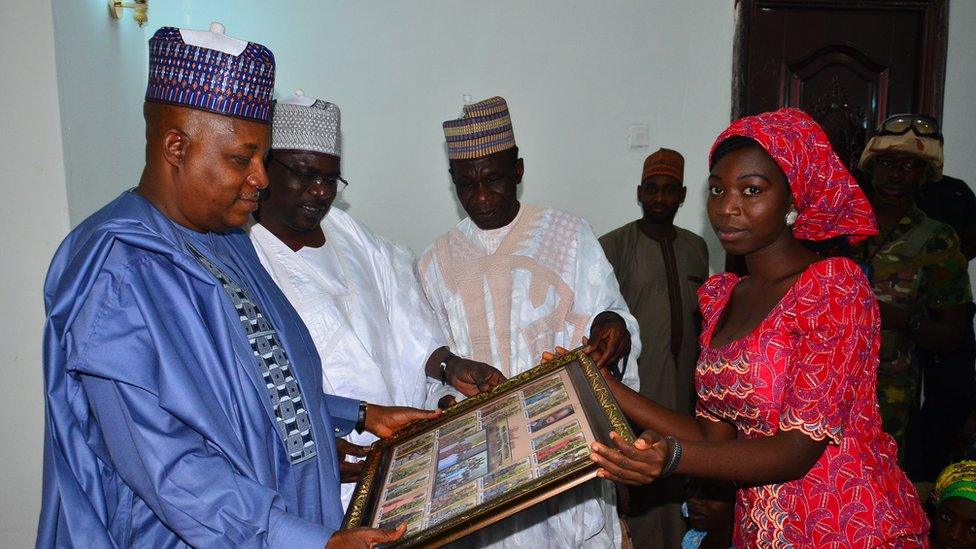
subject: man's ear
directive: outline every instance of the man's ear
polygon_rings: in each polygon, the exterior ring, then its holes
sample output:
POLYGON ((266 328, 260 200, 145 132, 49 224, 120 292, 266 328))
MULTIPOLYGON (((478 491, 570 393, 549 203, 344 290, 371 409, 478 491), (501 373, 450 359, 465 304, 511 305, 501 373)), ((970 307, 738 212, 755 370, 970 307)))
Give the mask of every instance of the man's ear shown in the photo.
POLYGON ((687 192, 687 187, 683 186, 682 186, 679 193, 679 205, 684 203, 683 202, 685 201, 687 192))
POLYGON ((524 172, 524 166, 522 158, 518 158, 515 164, 515 168, 516 184, 519 184, 521 182, 524 172))
POLYGON ((173 128, 167 131, 162 140, 163 156, 166 162, 174 166, 180 166, 184 161, 188 150, 190 138, 187 134, 177 129, 173 128))

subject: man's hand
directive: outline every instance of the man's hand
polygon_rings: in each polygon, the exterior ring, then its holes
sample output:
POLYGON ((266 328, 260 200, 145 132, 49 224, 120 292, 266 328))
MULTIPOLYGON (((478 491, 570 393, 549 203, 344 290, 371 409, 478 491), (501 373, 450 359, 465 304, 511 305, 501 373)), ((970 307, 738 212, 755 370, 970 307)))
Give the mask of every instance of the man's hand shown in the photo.
POLYGON ((369 448, 354 444, 342 438, 336 438, 336 447, 338 456, 340 479, 341 483, 357 482, 359 478, 364 462, 360 460, 356 461, 347 461, 345 456, 365 457, 369 452, 369 448))
POLYGON ((447 360, 445 371, 447 382, 467 397, 473 396, 483 392, 488 392, 507 378, 497 369, 487 364, 455 356, 447 360))
POLYGON ((373 404, 369 404, 366 411, 365 424, 366 430, 381 438, 388 438, 407 425, 416 421, 434 419, 443 412, 439 409, 430 411, 407 407, 394 406, 390 407, 373 404))
POLYGON ((631 349, 631 341, 630 334, 622 317, 616 313, 608 311, 604 311, 595 318, 592 324, 589 337, 583 339, 584 351, 595 361, 598 368, 603 369, 616 364, 624 357, 628 355, 631 349))
POLYGON ((647 430, 631 445, 615 432, 609 433, 616 449, 610 448, 598 442, 594 442, 591 447, 590 460, 600 466, 596 476, 625 484, 634 485, 648 484, 658 477, 666 463, 670 449, 667 441, 655 432, 647 430))
POLYGON ((361 527, 337 531, 330 538, 326 545, 326 549, 366 549, 374 547, 379 544, 388 543, 399 540, 403 536, 406 531, 406 523, 403 523, 395 529, 381 529, 361 527))
POLYGON ((442 410, 446 410, 451 407, 457 404, 457 398, 453 395, 445 395, 439 399, 438 404, 438 408, 442 410))

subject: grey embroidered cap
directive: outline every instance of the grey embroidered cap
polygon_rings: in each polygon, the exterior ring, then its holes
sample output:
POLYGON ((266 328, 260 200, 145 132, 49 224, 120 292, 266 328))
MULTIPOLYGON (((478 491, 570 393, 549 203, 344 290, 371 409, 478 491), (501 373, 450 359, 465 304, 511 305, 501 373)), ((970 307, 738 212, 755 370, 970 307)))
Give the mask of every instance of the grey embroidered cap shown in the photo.
POLYGON ((275 150, 296 150, 323 153, 340 157, 340 112, 338 106, 329 102, 305 96, 302 90, 296 90, 292 96, 276 101, 273 112, 272 123, 272 141, 271 148, 275 150))

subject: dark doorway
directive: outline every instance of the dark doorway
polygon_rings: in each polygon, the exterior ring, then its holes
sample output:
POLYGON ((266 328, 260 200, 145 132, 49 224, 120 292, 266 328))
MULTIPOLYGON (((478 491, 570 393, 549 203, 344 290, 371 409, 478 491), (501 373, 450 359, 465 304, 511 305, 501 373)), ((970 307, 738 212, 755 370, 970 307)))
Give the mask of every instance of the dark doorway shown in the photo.
MULTIPOLYGON (((947 40, 948 0, 737 0, 737 24, 734 48, 733 89, 733 119, 786 106, 798 107, 806 111, 823 126, 840 158, 853 170, 867 140, 873 135, 875 127, 889 115, 908 112, 932 115, 941 120, 947 40)), ((739 261, 726 261, 730 270, 742 272, 744 265, 739 261)))
POLYGON ((841 159, 853 168, 866 141, 873 133, 875 126, 891 114, 910 112, 932 115, 941 120, 947 40, 948 0, 885 0, 863 1, 837 0, 739 0, 734 72, 733 115, 738 117, 788 106, 799 107, 811 114, 825 129, 841 159))

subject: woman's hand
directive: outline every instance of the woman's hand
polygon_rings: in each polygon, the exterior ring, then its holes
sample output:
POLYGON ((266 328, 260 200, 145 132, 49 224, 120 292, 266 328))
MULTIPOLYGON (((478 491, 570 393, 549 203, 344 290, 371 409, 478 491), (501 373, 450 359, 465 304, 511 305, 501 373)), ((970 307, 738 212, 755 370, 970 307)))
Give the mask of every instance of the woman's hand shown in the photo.
MULTIPOLYGON (((540 363, 545 363, 550 362, 568 353, 568 350, 560 346, 556 346, 553 352, 547 351, 542 353, 542 355, 540 363)), ((585 336, 583 340, 585 345, 586 340, 585 336)))
POLYGON ((592 443, 590 459, 600 467, 596 476, 625 484, 634 485, 648 484, 658 478, 667 461, 670 451, 668 441, 653 431, 647 430, 632 445, 615 432, 611 432, 610 436, 616 448, 611 448, 598 442, 592 443))
POLYGON ((365 421, 366 430, 381 438, 388 438, 407 425, 416 421, 433 419, 440 416, 442 410, 438 409, 430 411, 407 407, 394 406, 390 407, 373 404, 368 404, 365 421))
MULTIPOLYGON (((568 350, 560 346, 556 346, 553 352, 543 352, 541 357, 540 364, 544 364, 557 359, 568 353, 568 350)), ((613 382, 619 381, 614 376, 613 372, 609 366, 600 368, 598 365, 598 370, 599 372, 607 382, 611 389, 611 391, 615 389, 613 382)), ((582 339, 582 344, 585 352, 589 342, 588 338, 584 336, 582 339)))

